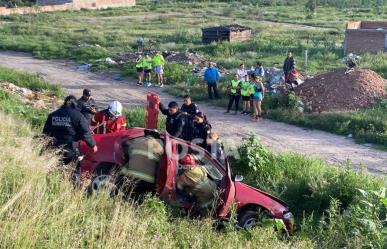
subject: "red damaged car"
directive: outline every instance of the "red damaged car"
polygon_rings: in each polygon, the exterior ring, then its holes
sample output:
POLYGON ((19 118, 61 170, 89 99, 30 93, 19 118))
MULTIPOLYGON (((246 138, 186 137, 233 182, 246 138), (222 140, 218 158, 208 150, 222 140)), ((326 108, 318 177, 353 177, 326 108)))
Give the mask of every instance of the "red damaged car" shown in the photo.
POLYGON ((230 215, 232 204, 236 203, 238 226, 245 228, 250 228, 259 223, 261 218, 268 218, 281 219, 290 231, 294 223, 294 218, 284 202, 273 196, 261 190, 252 187, 242 182, 243 177, 239 176, 232 176, 229 163, 227 157, 222 163, 212 156, 205 150, 201 147, 171 136, 168 133, 160 134, 155 130, 140 128, 131 128, 126 130, 108 134, 100 134, 94 135, 98 148, 98 152, 94 154, 86 144, 82 142, 80 146, 80 150, 84 157, 80 164, 82 173, 91 175, 91 189, 98 190, 107 181, 111 181, 111 173, 116 172, 128 162, 124 152, 125 142, 135 138, 147 135, 155 136, 163 142, 164 150, 159 166, 156 182, 156 192, 165 202, 180 208, 189 209, 193 206, 193 200, 181 193, 176 185, 176 179, 178 175, 179 168, 179 164, 178 160, 188 152, 195 157, 200 165, 204 167, 211 177, 216 183, 219 196, 215 205, 215 209, 216 217, 222 220, 227 220, 230 215))

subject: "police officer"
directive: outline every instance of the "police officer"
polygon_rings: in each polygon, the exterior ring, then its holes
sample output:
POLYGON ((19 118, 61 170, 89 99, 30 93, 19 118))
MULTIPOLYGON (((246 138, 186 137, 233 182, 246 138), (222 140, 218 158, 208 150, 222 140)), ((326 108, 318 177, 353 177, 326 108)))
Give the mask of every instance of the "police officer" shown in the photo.
POLYGON ((94 100, 91 96, 91 90, 89 89, 84 89, 83 91, 83 95, 78 101, 78 106, 80 110, 80 111, 84 116, 88 122, 89 126, 90 125, 93 118, 96 113, 97 113, 96 104, 94 100))
POLYGON ((53 138, 53 146, 64 146, 63 161, 66 164, 70 163, 78 154, 78 140, 85 140, 88 146, 92 149, 94 153, 97 152, 97 147, 92 135, 85 117, 81 114, 77 108, 77 101, 74 96, 70 95, 65 98, 64 104, 60 108, 49 115, 46 122, 44 126, 43 133, 53 138))
POLYGON ((183 114, 179 109, 179 108, 178 104, 174 101, 173 101, 168 104, 168 108, 165 108, 163 104, 161 103, 160 102, 159 108, 162 113, 167 116, 166 121, 166 129, 169 134, 175 137, 185 139, 185 130, 184 130, 186 123, 186 115, 183 114))
POLYGON ((192 101, 191 97, 189 95, 185 95, 184 98, 183 102, 184 102, 181 108, 181 112, 183 112, 185 114, 192 116, 198 113, 199 113, 199 109, 197 105, 194 103, 192 101))

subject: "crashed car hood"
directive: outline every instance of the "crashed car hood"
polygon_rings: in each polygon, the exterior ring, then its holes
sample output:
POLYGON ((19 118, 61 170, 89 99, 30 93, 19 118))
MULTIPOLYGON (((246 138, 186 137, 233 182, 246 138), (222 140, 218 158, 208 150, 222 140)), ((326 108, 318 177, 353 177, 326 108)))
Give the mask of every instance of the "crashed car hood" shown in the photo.
POLYGON ((235 182, 236 194, 237 195, 241 192, 247 188, 260 193, 272 199, 277 202, 283 206, 287 209, 288 209, 288 205, 285 202, 278 198, 264 191, 253 187, 241 182, 235 182))

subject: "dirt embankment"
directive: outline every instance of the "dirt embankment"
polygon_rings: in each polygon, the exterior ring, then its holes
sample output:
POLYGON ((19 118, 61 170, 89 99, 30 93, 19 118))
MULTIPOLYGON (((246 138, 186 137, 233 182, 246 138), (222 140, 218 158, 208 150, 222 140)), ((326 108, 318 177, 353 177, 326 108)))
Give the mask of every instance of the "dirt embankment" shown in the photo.
POLYGON ((318 75, 313 78, 306 80, 304 84, 296 88, 296 94, 301 97, 306 106, 313 111, 321 112, 322 111, 351 110, 358 110, 358 109, 371 107, 376 105, 378 98, 387 98, 387 81, 373 71, 365 69, 357 69, 349 73, 345 73, 345 69, 323 73, 318 75))

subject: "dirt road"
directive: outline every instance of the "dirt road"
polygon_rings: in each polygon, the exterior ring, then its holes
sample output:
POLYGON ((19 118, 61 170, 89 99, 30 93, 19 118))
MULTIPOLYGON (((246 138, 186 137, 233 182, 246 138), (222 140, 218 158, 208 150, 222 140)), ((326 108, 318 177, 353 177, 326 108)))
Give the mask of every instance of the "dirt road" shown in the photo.
MULTIPOLYGON (((269 120, 264 120, 258 123, 251 122, 247 117, 239 115, 225 115, 223 109, 209 106, 200 102, 199 107, 207 114, 214 130, 218 132, 226 143, 239 143, 242 137, 250 133, 258 134, 263 144, 277 152, 295 152, 318 157, 332 164, 342 164, 349 158, 356 167, 363 165, 370 171, 374 173, 387 174, 387 152, 377 150, 369 146, 356 144, 352 139, 316 130, 305 129, 269 120)), ((54 60, 37 60, 28 54, 12 52, 0 52, 0 65, 6 67, 38 73, 49 82, 61 84, 67 92, 80 97, 84 87, 92 89, 95 99, 104 107, 110 100, 118 100, 126 106, 136 106, 145 104, 145 94, 147 90, 142 87, 137 87, 133 80, 127 79, 120 81, 113 80, 111 74, 100 74, 78 71, 76 65, 70 62, 54 60)), ((156 89, 151 89, 160 93, 162 101, 166 103, 174 97, 165 94, 156 89)))

